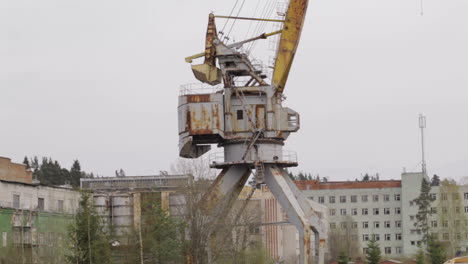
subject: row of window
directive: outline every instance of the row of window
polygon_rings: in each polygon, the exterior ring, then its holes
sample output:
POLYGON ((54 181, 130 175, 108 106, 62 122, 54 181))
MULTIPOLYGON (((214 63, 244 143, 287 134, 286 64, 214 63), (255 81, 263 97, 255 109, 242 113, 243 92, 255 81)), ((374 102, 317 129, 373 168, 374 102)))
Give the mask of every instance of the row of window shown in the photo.
MULTIPOLYGON (((12 201, 12 207, 16 209, 21 209, 21 198, 19 194, 13 194, 12 201)), ((40 211, 44 211, 45 209, 45 199, 43 198, 38 198, 37 208, 36 209, 40 211)), ((62 200, 57 200, 57 205, 56 210, 59 212, 64 212, 64 201, 62 200)))
MULTIPOLYGON (((382 210, 384 215, 390 215, 392 210, 390 209, 392 208, 383 208, 383 210, 382 210)), ((378 208, 373 208, 372 212, 374 216, 375 215, 379 215, 382 209, 378 208)), ((369 215, 369 209, 367 208, 362 208, 361 211, 361 215, 369 215)), ((359 210, 356 208, 354 208, 350 210, 351 215, 358 215, 359 210)), ((399 215, 401 214, 401 209, 400 207, 396 207, 395 209, 394 207, 394 214, 399 215)), ((329 211, 329 215, 331 216, 335 216, 337 212, 336 209, 330 209, 329 211)), ((341 216, 342 215, 347 215, 348 211, 344 208, 343 208, 339 210, 341 216)))
MULTIPOLYGON (((460 200, 460 194, 458 193, 452 193, 451 196, 452 200, 460 200)), ((440 194, 440 199, 443 200, 448 200, 449 194, 445 193, 441 193, 443 194, 440 194)), ((433 200, 437 200, 437 194, 433 193, 431 193, 430 196, 433 200)), ((468 193, 464 193, 464 199, 467 200, 468 200, 468 193)))
MULTIPOLYGON (((358 195, 352 195, 349 197, 351 203, 357 203, 358 201, 358 195)), ((336 196, 328 196, 328 203, 332 204, 337 202, 336 196)), ((340 203, 347 203, 348 197, 346 196, 339 196, 338 198, 340 203)), ((363 202, 368 202, 369 200, 369 195, 361 195, 360 197, 360 201, 363 202)), ((380 196, 381 195, 375 194, 371 196, 373 202, 379 202, 380 196)), ((383 194, 382 197, 383 201, 388 202, 390 201, 390 197, 392 197, 388 194, 383 194)), ((318 202, 323 204, 324 202, 325 204, 325 196, 318 196, 318 202)), ((401 199, 401 195, 399 194, 395 194, 393 199, 396 201, 400 201, 401 199)), ((310 196, 309 199, 314 200, 314 197, 310 196)))
MULTIPOLYGON (((392 254, 392 248, 390 247, 385 247, 384 249, 384 253, 388 255, 392 254)), ((395 254, 402 254, 402 247, 395 247, 395 254)), ((368 248, 363 248, 363 253, 366 254, 368 253, 368 248)))
MULTIPOLYGON (((442 222, 441 220, 441 227, 446 228, 448 228, 451 221, 447 220, 443 220, 442 222)), ((456 227, 461 227, 462 225, 462 221, 460 220, 453 220, 453 226, 456 227)), ((431 221, 431 227, 435 228, 439 227, 439 221, 433 220, 435 221, 431 221)), ((464 226, 467 227, 468 227, 468 220, 464 220, 464 226)))
MULTIPOLYGON (((351 222, 353 223, 347 222, 341 222, 339 226, 343 229, 351 228, 352 229, 357 229, 358 227, 358 222, 351 222)), ((365 229, 369 228, 370 224, 370 222, 366 221, 361 223, 361 229, 365 229)), ((384 221, 383 223, 383 227, 386 228, 391 228, 391 221, 384 221)), ((372 223, 374 228, 380 228, 381 226, 381 222, 379 221, 375 221, 372 223)), ((330 229, 336 229, 337 227, 337 223, 331 221, 330 225, 330 229)), ((394 227, 397 228, 401 228, 401 221, 395 221, 394 223, 394 227)))
MULTIPOLYGON (((449 212, 449 208, 447 207, 441 207, 441 209, 442 213, 447 214, 449 212)), ((454 207, 453 210, 456 214, 460 214, 461 212, 461 208, 459 207, 454 207)), ((436 207, 431 207, 431 213, 433 214, 437 214, 438 208, 436 207)), ((467 213, 468 213, 468 206, 464 206, 464 212, 467 213)))

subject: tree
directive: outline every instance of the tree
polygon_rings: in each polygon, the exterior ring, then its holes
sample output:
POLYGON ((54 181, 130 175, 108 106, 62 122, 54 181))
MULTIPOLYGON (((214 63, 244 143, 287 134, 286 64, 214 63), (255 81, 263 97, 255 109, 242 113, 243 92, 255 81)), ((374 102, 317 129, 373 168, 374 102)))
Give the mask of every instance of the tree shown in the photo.
POLYGON ((361 257, 360 253, 359 246, 356 242, 358 235, 358 229, 352 226, 354 221, 352 217, 348 215, 340 217, 339 221, 339 226, 333 229, 329 229, 329 242, 330 256, 332 260, 338 261, 341 253, 345 253, 347 257, 354 258, 361 257))
POLYGON ((423 177, 421 184, 420 195, 412 201, 418 206, 418 212, 416 216, 416 221, 414 224, 415 227, 421 230, 422 238, 422 242, 425 246, 429 237, 429 218, 431 215, 431 203, 435 200, 430 196, 431 187, 430 183, 423 177))
POLYGON ((71 185, 76 188, 80 186, 80 179, 84 176, 81 170, 81 168, 80 164, 78 160, 75 160, 70 170, 69 177, 70 178, 69 181, 70 185, 71 185))
POLYGON ((444 179, 440 184, 439 189, 439 197, 438 202, 437 215, 440 225, 439 231, 442 235, 442 242, 445 246, 448 257, 455 257, 461 241, 462 235, 464 233, 468 230, 465 224, 468 220, 468 217, 462 211, 464 207, 461 199, 459 187, 455 181, 453 180, 444 179))
POLYGON ((438 175, 434 174, 431 180, 431 186, 439 186, 440 184, 440 177, 438 175))
POLYGON ((110 240, 104 229, 104 225, 101 218, 95 211, 92 200, 92 196, 88 193, 83 192, 81 196, 80 207, 74 218, 73 224, 69 227, 69 237, 71 245, 70 254, 66 257, 70 263, 77 264, 85 264, 94 263, 111 264, 111 255, 110 240))
POLYGON ((342 251, 339 256, 338 259, 337 263, 340 264, 348 264, 348 258, 347 254, 343 251, 342 251))
POLYGON ((416 256, 416 264, 426 264, 426 257, 424 252, 422 248, 420 248, 417 253, 416 256))
POLYGON ((428 245, 427 249, 429 258, 431 264, 442 264, 446 261, 447 257, 446 250, 443 244, 435 238, 431 237, 428 241, 428 245))
POLYGON ((23 163, 26 167, 26 169, 31 169, 30 163, 28 158, 26 157, 28 156, 25 156, 23 162, 23 163))
POLYGON ((362 181, 370 181, 370 177, 367 173, 363 176, 362 181))
POLYGON ((368 247, 366 254, 366 258, 367 264, 379 264, 381 257, 380 245, 379 244, 375 239, 374 235, 373 235, 371 240, 367 243, 367 247, 368 247))

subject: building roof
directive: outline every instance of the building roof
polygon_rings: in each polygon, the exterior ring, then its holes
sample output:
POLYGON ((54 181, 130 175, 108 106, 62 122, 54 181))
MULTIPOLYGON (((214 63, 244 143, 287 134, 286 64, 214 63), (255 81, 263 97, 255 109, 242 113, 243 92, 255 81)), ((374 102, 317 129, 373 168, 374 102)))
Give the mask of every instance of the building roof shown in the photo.
POLYGON ((401 180, 392 180, 370 181, 350 181, 328 182, 321 182, 314 180, 308 180, 306 181, 295 181, 297 187, 301 190, 324 190, 347 189, 364 189, 387 188, 401 188, 401 180))

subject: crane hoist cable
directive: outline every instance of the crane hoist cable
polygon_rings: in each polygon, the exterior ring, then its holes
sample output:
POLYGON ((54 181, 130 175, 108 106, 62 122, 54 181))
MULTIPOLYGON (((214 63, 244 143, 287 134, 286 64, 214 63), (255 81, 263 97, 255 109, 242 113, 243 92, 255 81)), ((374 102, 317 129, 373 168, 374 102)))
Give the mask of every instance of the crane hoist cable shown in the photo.
MULTIPOLYGON (((234 18, 233 22, 229 31, 227 35, 228 38, 230 34, 237 20, 237 19, 234 18)), ((239 17, 239 15, 245 3, 245 0, 243 0, 243 1, 238 11, 236 16, 239 17)))
MULTIPOLYGON (((229 16, 233 16, 232 15, 237 5, 239 0, 236 0, 236 1, 233 7, 230 12, 229 16)), ((224 35, 224 31, 229 21, 229 19, 227 19, 220 32, 223 32, 224 35)))

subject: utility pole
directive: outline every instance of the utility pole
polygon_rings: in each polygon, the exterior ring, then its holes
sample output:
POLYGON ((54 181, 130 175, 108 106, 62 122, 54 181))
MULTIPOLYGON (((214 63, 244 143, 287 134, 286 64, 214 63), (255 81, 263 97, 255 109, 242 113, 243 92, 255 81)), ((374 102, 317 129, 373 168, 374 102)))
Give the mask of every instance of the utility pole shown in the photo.
POLYGON ((419 117, 419 127, 421 131, 421 136, 422 160, 422 164, 421 162, 422 168, 422 172, 425 176, 427 173, 426 169, 425 152, 425 147, 424 134, 424 130, 426 127, 426 118, 424 115, 420 114, 419 117))

